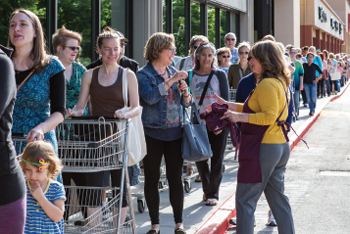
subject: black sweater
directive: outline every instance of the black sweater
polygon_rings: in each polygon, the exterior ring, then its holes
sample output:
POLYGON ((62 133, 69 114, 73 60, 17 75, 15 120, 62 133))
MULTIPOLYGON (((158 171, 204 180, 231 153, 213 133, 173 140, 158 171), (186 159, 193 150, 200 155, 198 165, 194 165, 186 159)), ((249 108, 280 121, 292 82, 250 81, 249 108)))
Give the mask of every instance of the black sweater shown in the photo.
POLYGON ((316 78, 316 71, 317 71, 321 74, 323 72, 317 64, 313 63, 309 66, 308 63, 304 63, 303 65, 304 73, 304 83, 307 84, 313 84, 313 80, 317 79, 316 78))
POLYGON ((13 63, 8 56, 12 53, 12 51, 0 45, 0 83, 1 81, 0 90, 0 189, 0 206, 14 202, 25 196, 26 190, 23 174, 16 158, 16 152, 13 145, 11 135, 11 130, 13 121, 12 117, 16 96, 16 87, 13 63))

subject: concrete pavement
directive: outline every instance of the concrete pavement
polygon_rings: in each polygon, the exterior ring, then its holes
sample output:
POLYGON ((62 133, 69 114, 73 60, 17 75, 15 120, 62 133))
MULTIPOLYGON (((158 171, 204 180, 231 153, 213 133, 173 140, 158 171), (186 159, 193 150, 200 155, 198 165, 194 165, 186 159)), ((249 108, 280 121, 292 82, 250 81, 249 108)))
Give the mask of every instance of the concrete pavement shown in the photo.
MULTIPOLYGON (((217 206, 211 207, 206 206, 202 199, 203 194, 201 186, 201 183, 195 183, 193 179, 191 185, 192 188, 190 193, 185 193, 184 212, 184 226, 187 233, 190 234, 197 233, 195 234, 223 233, 229 228, 228 219, 235 216, 234 197, 236 185, 236 179, 238 164, 234 159, 234 152, 232 151, 226 154, 224 163, 226 167, 220 189, 220 199, 217 206)), ((170 234, 174 232, 174 221, 169 200, 169 193, 167 189, 166 191, 160 193, 160 229, 162 234, 170 234)), ((328 98, 318 99, 317 103, 316 114, 313 118, 309 118, 309 109, 301 106, 299 120, 292 125, 295 130, 300 134, 305 134, 308 129, 318 117, 318 115, 328 102, 337 96, 332 96, 328 98)), ((137 211, 137 199, 133 197, 133 203, 135 212, 135 216, 137 228, 137 233, 146 233, 150 228, 151 224, 149 220, 147 206, 143 214, 137 211)), ((267 220, 267 214, 268 208, 261 210, 261 214, 257 213, 257 219, 263 219, 261 229, 257 226, 257 231, 266 229, 265 224, 267 220)), ((132 187, 132 192, 138 192, 143 190, 143 182, 138 185, 132 187)), ((293 133, 288 134, 292 142, 291 147, 295 146, 298 140, 293 133)), ((298 147, 306 148, 305 144, 299 144, 298 147)), ((264 202, 263 197, 260 201, 264 202)))

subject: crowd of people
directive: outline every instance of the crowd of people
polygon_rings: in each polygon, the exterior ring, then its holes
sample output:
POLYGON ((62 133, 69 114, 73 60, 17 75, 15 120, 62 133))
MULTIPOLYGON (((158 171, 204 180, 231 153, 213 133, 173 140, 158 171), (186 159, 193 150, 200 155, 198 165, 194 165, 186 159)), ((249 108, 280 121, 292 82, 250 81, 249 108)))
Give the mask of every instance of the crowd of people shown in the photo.
MULTIPOLYGON (((183 211, 184 195, 182 182, 183 162, 181 152, 183 113, 194 102, 201 114, 212 111, 212 104, 216 103, 228 108, 221 118, 240 123, 239 167, 237 179, 236 205, 237 213, 237 233, 250 234, 254 229, 254 213, 258 199, 264 191, 271 209, 269 223, 278 227, 280 233, 295 233, 290 205, 283 191, 284 181, 279 179, 283 177, 290 152, 286 132, 289 128, 286 123, 298 119, 301 95, 302 104, 310 108, 310 115, 314 115, 318 98, 337 94, 349 78, 350 56, 317 49, 313 46, 300 48, 276 42, 272 35, 268 35, 254 45, 242 41, 236 48, 237 37, 231 31, 224 36, 225 47, 216 49, 206 36, 200 35, 193 36, 190 41, 189 55, 173 64, 176 51, 174 35, 160 32, 152 35, 145 45, 144 54, 147 64, 139 69, 138 63, 124 55, 125 47, 128 41, 121 32, 108 27, 97 37, 96 46, 100 58, 86 67, 77 62, 82 35, 62 26, 53 37, 54 55, 49 55, 45 49, 44 35, 39 18, 30 10, 18 9, 10 16, 8 48, 0 46, 1 85, 0 92, 0 113, 1 117, 0 134, 0 154, 3 162, 0 166, 0 185, 4 189, 0 196, 0 220, 0 233, 22 233, 39 232, 62 233, 65 196, 64 185, 70 185, 72 179, 78 186, 106 187, 110 177, 112 186, 120 186, 120 170, 91 173, 61 173, 55 127, 65 119, 74 116, 113 116, 117 118, 132 118, 138 115, 143 107, 142 115, 147 151, 143 164, 145 178, 144 191, 152 227, 146 234, 160 234, 159 194, 158 190, 161 162, 164 154, 170 201, 174 215, 174 234, 184 234, 183 211), (28 143, 16 150, 11 139, 11 132, 26 134, 28 143), (128 83, 128 104, 124 103, 122 92, 122 77, 125 72, 128 83), (235 102, 229 101, 229 89, 237 89, 235 102), (23 152, 20 163, 16 160, 17 152, 23 152)), ((223 162, 229 129, 214 132, 208 131, 208 137, 213 154, 210 160, 195 162, 199 175, 196 180, 202 182, 203 199, 208 207, 217 205, 223 170, 223 162)), ((124 192, 121 221, 125 220, 127 201, 124 192)), ((187 174, 194 173, 194 166, 188 166, 187 174)), ((103 193, 95 197, 103 205, 103 193)), ((87 215, 94 213, 98 207, 91 207, 87 215)))

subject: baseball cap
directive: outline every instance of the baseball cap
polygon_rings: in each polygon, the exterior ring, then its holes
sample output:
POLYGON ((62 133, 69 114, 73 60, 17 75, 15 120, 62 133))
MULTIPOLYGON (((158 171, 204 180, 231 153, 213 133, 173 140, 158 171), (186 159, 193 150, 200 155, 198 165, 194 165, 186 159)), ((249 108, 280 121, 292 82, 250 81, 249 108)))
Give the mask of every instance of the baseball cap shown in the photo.
POLYGON ((119 36, 121 41, 128 41, 127 37, 126 39, 124 35, 124 34, 119 31, 115 31, 115 33, 119 36))
POLYGON ((321 50, 319 49, 315 50, 318 52, 321 52, 321 50))

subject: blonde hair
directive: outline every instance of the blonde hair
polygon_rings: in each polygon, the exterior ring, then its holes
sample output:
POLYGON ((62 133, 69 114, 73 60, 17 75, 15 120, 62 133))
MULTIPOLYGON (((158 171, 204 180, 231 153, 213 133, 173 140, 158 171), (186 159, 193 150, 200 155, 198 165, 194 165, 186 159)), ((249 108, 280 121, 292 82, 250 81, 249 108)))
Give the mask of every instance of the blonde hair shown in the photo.
POLYGON ((26 160, 27 161, 35 163, 39 163, 39 161, 41 158, 50 163, 50 165, 48 169, 48 178, 54 179, 62 169, 63 167, 61 163, 61 160, 57 157, 55 153, 54 148, 50 142, 44 141, 35 141, 27 144, 20 158, 20 165, 22 169, 23 172, 25 172, 26 163, 22 159, 26 160))
POLYGON ((78 41, 78 45, 80 46, 82 39, 82 37, 80 33, 69 30, 62 26, 62 28, 58 29, 58 31, 52 36, 52 40, 53 48, 55 55, 57 52, 57 47, 60 46, 65 46, 66 43, 68 39, 74 39, 78 41))
POLYGON ((237 50, 239 54, 241 48, 246 47, 249 51, 251 49, 250 46, 249 42, 244 41, 240 43, 239 44, 237 48, 239 50, 237 50))
POLYGON ((168 49, 169 49, 174 42, 175 42, 174 35, 161 32, 157 32, 152 35, 148 40, 144 49, 144 58, 149 61, 151 62, 156 60, 159 59, 160 54, 163 50, 168 49))
POLYGON ((267 41, 267 40, 271 41, 276 42, 276 38, 275 40, 274 36, 273 36, 269 34, 267 35, 265 35, 262 39, 262 41, 267 41))
POLYGON ((275 77, 285 81, 287 88, 290 84, 290 72, 287 65, 288 65, 283 56, 280 49, 276 43, 268 40, 266 41, 261 41, 257 43, 252 47, 251 52, 254 57, 258 60, 262 67, 262 71, 261 75, 258 80, 258 84, 265 78, 270 78, 275 77))
MULTIPOLYGON (((31 21, 33 27, 35 31, 36 37, 33 38, 33 47, 31 51, 29 56, 32 61, 34 66, 33 67, 35 73, 37 74, 42 72, 46 66, 46 65, 50 63, 50 60, 45 51, 46 47, 44 39, 44 36, 41 23, 37 15, 30 11, 22 8, 16 10, 11 14, 10 18, 10 22, 15 15, 19 13, 22 13, 29 17, 31 21)), ((16 51, 15 47, 12 43, 10 38, 9 36, 8 42, 8 46, 16 51)), ((14 58, 12 55, 12 59, 14 58)))
POLYGON ((217 57, 218 65, 221 66, 221 61, 219 60, 219 56, 224 55, 226 53, 228 53, 230 59, 232 55, 231 54, 231 50, 229 48, 225 47, 224 48, 220 48, 217 52, 217 57))

